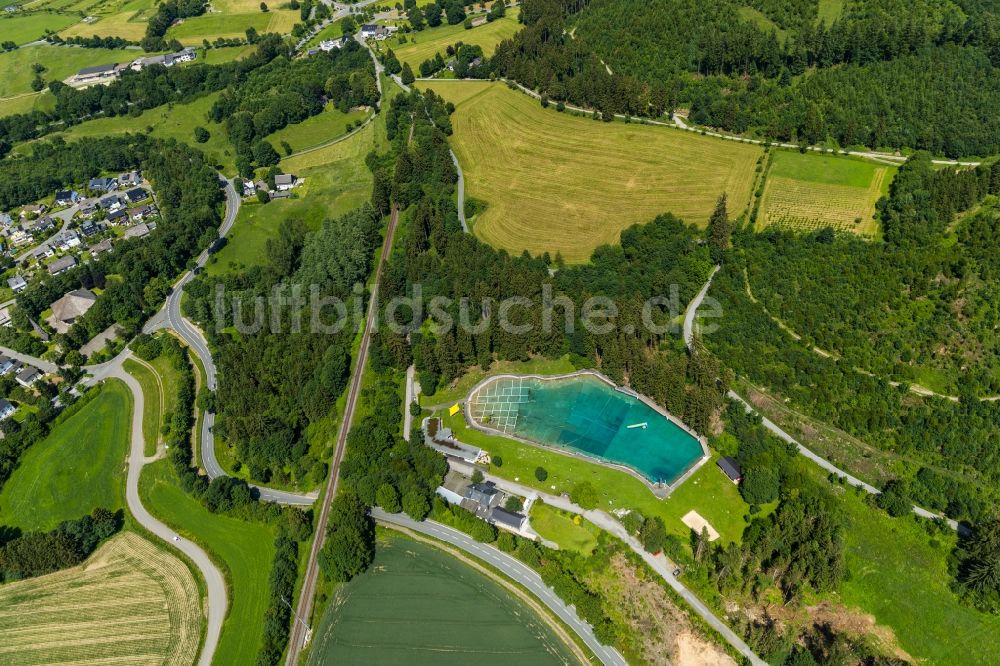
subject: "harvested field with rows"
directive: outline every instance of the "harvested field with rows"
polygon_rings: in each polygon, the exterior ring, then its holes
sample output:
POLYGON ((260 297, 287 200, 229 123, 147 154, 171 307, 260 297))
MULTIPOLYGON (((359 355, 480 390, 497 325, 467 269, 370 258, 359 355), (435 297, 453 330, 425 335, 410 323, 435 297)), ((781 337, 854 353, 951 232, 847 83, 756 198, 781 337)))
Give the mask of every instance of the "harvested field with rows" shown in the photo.
POLYGON ((178 558, 134 533, 127 532, 114 537, 104 544, 81 566, 40 577, 0 586, 0 663, 7 665, 125 663, 132 665, 189 665, 195 662, 201 638, 202 614, 198 586, 187 566, 178 558))

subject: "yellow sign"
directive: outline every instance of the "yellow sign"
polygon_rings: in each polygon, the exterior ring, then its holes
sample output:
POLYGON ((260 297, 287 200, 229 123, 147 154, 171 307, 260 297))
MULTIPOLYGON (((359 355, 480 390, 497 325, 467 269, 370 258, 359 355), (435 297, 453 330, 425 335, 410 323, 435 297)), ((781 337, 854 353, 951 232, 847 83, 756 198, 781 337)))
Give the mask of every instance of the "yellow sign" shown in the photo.
POLYGON ((459 405, 457 403, 455 404, 449 408, 449 416, 453 416, 458 413, 461 409, 459 405))

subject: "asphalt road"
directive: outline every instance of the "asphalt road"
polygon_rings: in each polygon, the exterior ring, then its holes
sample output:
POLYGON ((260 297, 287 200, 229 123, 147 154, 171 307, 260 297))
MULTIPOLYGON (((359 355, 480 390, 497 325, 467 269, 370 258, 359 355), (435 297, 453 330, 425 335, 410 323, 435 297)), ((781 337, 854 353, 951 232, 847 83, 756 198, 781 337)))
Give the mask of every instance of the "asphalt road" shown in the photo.
MULTIPOLYGON (((880 490, 856 477, 825 459, 803 445, 783 429, 759 413, 762 420, 762 425, 779 438, 795 446, 800 454, 812 461, 825 470, 845 479, 852 485, 862 488, 870 494, 879 494, 880 490)), ((694 334, 694 325, 697 311, 702 303, 720 266, 715 266, 705 284, 689 305, 684 317, 683 333, 685 343, 693 352, 694 334)), ((944 519, 949 526, 961 534, 967 534, 968 528, 963 525, 914 504, 912 511, 919 516, 932 519, 944 519)), ((747 400, 730 389, 727 394, 730 399, 740 402, 748 412, 756 412, 747 400)))
POLYGON ((492 546, 479 543, 464 533, 432 521, 416 522, 404 514, 388 514, 375 506, 370 512, 377 521, 400 526, 445 542, 466 552, 494 567, 511 579, 528 589, 535 597, 549 608, 566 624, 581 637, 594 654, 605 664, 611 666, 627 666, 627 661, 613 648, 602 644, 594 635, 591 626, 579 618, 574 610, 566 605, 542 580, 536 572, 518 560, 492 546))
POLYGON ((207 619, 206 632, 198 663, 202 666, 209 666, 212 662, 218 643, 227 607, 226 583, 222 573, 200 547, 184 538, 175 539, 177 533, 151 515, 142 504, 138 489, 140 475, 145 462, 142 425, 144 409, 144 399, 141 387, 136 379, 122 369, 121 363, 129 354, 119 355, 117 362, 105 376, 122 380, 131 391, 133 398, 130 451, 129 455, 126 488, 126 499, 129 510, 139 524, 174 548, 182 552, 198 567, 206 584, 207 598, 207 619))

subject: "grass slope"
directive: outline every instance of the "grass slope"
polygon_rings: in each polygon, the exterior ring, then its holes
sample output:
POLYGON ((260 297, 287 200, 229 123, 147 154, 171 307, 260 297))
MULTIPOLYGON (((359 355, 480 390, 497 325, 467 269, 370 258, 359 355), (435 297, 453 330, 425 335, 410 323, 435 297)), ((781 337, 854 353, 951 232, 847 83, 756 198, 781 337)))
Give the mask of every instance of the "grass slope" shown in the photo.
POLYGON ((300 16, 297 10, 286 10, 274 8, 265 13, 258 10, 245 13, 207 13, 201 16, 186 19, 170 28, 166 34, 167 39, 176 39, 185 46, 200 46, 205 39, 212 42, 219 38, 245 38, 247 29, 252 27, 260 34, 271 33, 288 34, 300 16))
POLYGON ((567 261, 585 261, 599 244, 617 243, 621 230, 636 223, 647 222, 660 213, 671 212, 691 223, 705 225, 720 193, 727 192, 734 217, 749 203, 760 147, 713 139, 666 128, 616 122, 609 124, 544 109, 536 101, 501 84, 439 81, 422 84, 452 101, 458 100, 452 120, 455 129, 451 142, 464 171, 468 195, 487 202, 489 207, 476 222, 474 232, 488 243, 519 253, 525 249, 535 254, 560 252, 567 261))
POLYGON ((144 37, 148 18, 155 13, 155 0, 107 0, 96 3, 84 1, 66 8, 81 12, 96 19, 88 22, 80 21, 59 33, 64 38, 74 36, 116 36, 135 41, 139 41, 144 37))
POLYGON ((134 359, 127 360, 124 365, 125 370, 139 381, 144 397, 143 433, 145 441, 145 455, 150 456, 155 454, 162 427, 166 423, 176 406, 179 376, 176 370, 167 358, 160 357, 147 364, 141 363, 134 359), (151 371, 148 366, 153 366, 151 371))
POLYGON ((568 650, 539 618, 493 581, 430 545, 395 536, 380 540, 375 562, 368 572, 337 590, 318 625, 307 664, 343 663, 420 666, 480 663, 514 663, 524 666, 572 663, 568 650))
POLYGON ((544 538, 554 542, 564 549, 573 550, 580 553, 585 557, 589 557, 597 545, 597 536, 601 530, 589 522, 582 520, 579 516, 575 516, 580 522, 575 522, 574 515, 544 504, 540 501, 533 504, 531 508, 530 523, 533 529, 544 538))
POLYGON ((369 115, 369 111, 359 110, 342 113, 331 104, 321 113, 308 118, 301 123, 290 125, 269 135, 266 139, 282 154, 282 142, 286 142, 291 146, 294 153, 325 144, 346 133, 348 124, 364 120, 369 115))
POLYGON ((515 8, 508 11, 506 16, 501 19, 466 30, 462 24, 446 25, 426 29, 420 32, 397 36, 385 41, 381 49, 392 48, 400 61, 409 63, 414 73, 419 75, 419 65, 439 52, 447 60, 446 48, 458 42, 480 46, 487 57, 492 55, 497 45, 505 39, 511 38, 521 27, 518 21, 519 9, 515 8), (406 39, 405 43, 400 44, 400 39, 406 39))
POLYGON ((41 577, 0 586, 0 660, 8 666, 50 663, 115 663, 185 665, 194 663, 200 642, 202 617, 198 587, 192 574, 180 559, 133 532, 124 532, 107 541, 83 565, 41 577))
POLYGON ((774 155, 762 198, 758 224, 760 228, 777 225, 799 231, 809 231, 829 225, 838 231, 853 232, 866 237, 875 237, 878 228, 875 219, 875 202, 886 193, 897 168, 856 158, 809 154, 779 150, 774 155))
POLYGON ((247 522, 211 513, 181 489, 168 460, 161 460, 144 467, 140 482, 140 497, 150 512, 178 531, 183 536, 203 546, 223 569, 228 583, 229 610, 223 628, 215 660, 218 664, 249 664, 254 662, 261 639, 269 589, 268 582, 274 555, 274 532, 268 525, 247 522))
POLYGON ((11 41, 18 45, 26 44, 39 39, 44 36, 46 30, 58 31, 77 22, 79 18, 73 15, 44 12, 30 14, 18 14, 0 17, 0 42, 11 41))
POLYGON ((136 52, 119 49, 96 49, 46 45, 37 45, 19 48, 13 51, 0 53, 0 71, 4 72, 0 80, 0 98, 6 98, 33 93, 30 85, 35 76, 32 67, 36 64, 42 64, 46 69, 41 75, 45 81, 62 80, 84 67, 112 63, 130 61, 137 57, 136 52))
POLYGON ((51 529, 64 520, 78 518, 98 507, 115 510, 124 506, 123 492, 131 413, 131 397, 125 385, 117 380, 111 380, 100 388, 100 394, 73 416, 56 426, 46 439, 32 446, 23 456, 19 466, 0 492, 0 524, 18 527, 25 531, 51 529))

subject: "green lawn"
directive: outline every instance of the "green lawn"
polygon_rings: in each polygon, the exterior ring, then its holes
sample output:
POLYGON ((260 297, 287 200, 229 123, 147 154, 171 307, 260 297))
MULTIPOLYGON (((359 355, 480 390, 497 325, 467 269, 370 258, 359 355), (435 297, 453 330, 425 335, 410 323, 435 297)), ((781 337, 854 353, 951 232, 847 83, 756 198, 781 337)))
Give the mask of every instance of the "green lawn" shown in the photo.
MULTIPOLYGON (((131 61, 137 57, 137 52, 123 49, 98 49, 45 45, 35 45, 0 53, 0 70, 4 73, 0 80, 0 98, 31 93, 31 82, 35 77, 32 67, 39 63, 47 69, 41 75, 46 82, 54 80, 61 81, 84 67, 103 64, 131 61)), ((0 26, 4 22, 0 18, 0 26)))
POLYGON ((324 40, 340 38, 343 34, 343 17, 325 27, 321 30, 306 43, 305 48, 315 48, 324 40))
POLYGON ((459 42, 481 46, 486 56, 491 56, 500 42, 513 36, 522 26, 518 22, 519 8, 508 9, 506 17, 466 30, 462 24, 444 25, 405 35, 400 34, 384 42, 380 49, 391 48, 401 62, 409 63, 414 73, 419 76, 419 65, 439 52, 447 59, 446 47, 459 42), (399 43, 405 38, 405 43, 399 43))
POLYGON ((317 229, 324 219, 334 218, 355 208, 367 201, 371 190, 371 175, 364 162, 365 155, 374 147, 375 128, 374 122, 344 141, 284 160, 280 164, 286 172, 293 173, 305 180, 305 184, 294 189, 295 198, 275 200, 263 205, 252 199, 242 205, 236 222, 225 247, 211 258, 205 269, 212 275, 261 264, 265 261, 267 240, 275 236, 282 220, 293 217, 303 221, 312 229, 317 229))
POLYGON ((347 125, 366 119, 371 112, 360 110, 342 113, 331 104, 321 113, 308 118, 301 123, 290 125, 273 133, 266 138, 280 154, 284 154, 282 142, 287 142, 292 148, 294 153, 327 143, 345 134, 348 130, 347 125))
MULTIPOLYGON (((18 45, 29 43, 43 37, 46 30, 58 31, 79 21, 78 16, 45 12, 40 12, 35 14, 18 14, 0 17, 0 42, 12 41, 18 45)), ((5 74, 9 71, 4 69, 5 74)))
MULTIPOLYGON (((221 165, 228 174, 234 173, 234 151, 226 136, 225 130, 221 125, 210 123, 207 118, 207 114, 219 93, 213 93, 183 104, 169 104, 145 111, 138 117, 119 117, 99 118, 76 125, 67 131, 46 136, 46 141, 60 135, 68 141, 86 137, 94 137, 131 132, 145 132, 150 129, 153 136, 164 138, 173 138, 193 146, 205 153, 210 163, 221 165), (202 126, 209 130, 211 137, 206 144, 195 143, 193 133, 196 126, 202 126)), ((14 151, 22 154, 30 151, 31 143, 19 145, 14 151)))
POLYGON ((128 388, 119 380, 110 380, 99 389, 101 393, 77 413, 56 426, 47 438, 28 449, 0 494, 0 524, 18 527, 24 530, 49 530, 64 520, 78 518, 98 507, 116 510, 124 506, 123 493, 132 404, 128 388))
POLYGON ((274 531, 265 524, 248 522, 211 513, 177 486, 177 480, 168 460, 162 460, 144 467, 140 482, 140 497, 150 512, 178 531, 183 536, 203 546, 223 569, 227 580, 229 609, 223 628, 215 660, 218 664, 250 664, 254 662, 263 632, 264 615, 268 604, 269 588, 268 580, 274 555, 274 531))
POLYGON ((212 65, 223 64, 244 58, 255 50, 255 46, 236 46, 232 47, 212 48, 207 50, 203 49, 198 50, 198 62, 212 65))
POLYGON ((125 370, 139 381, 144 395, 143 431, 145 442, 145 455, 154 456, 162 427, 176 407, 178 380, 178 373, 168 358, 159 357, 148 364, 155 369, 151 372, 148 367, 134 359, 127 360, 124 365, 125 370))
POLYGON ((468 371, 447 387, 438 390, 432 395, 420 394, 420 403, 424 406, 449 404, 466 398, 471 390, 478 382, 487 377, 505 373, 520 374, 536 374, 549 375, 569 373, 578 369, 571 364, 568 355, 557 359, 549 359, 542 357, 535 358, 525 362, 501 361, 494 362, 488 371, 484 372, 477 366, 468 371))
POLYGON ((530 519, 531 527, 541 536, 554 542, 564 549, 577 551, 586 557, 590 556, 597 544, 597 539, 600 529, 588 521, 582 519, 578 516, 560 510, 538 501, 532 505, 530 519), (574 518, 580 519, 580 523, 575 522, 574 518))
POLYGON ((694 509, 720 533, 721 542, 739 541, 746 523, 743 517, 749 508, 740 495, 736 486, 730 482, 710 459, 666 500, 659 500, 643 482, 628 473, 604 466, 570 455, 479 432, 468 427, 462 412, 452 417, 442 414, 444 424, 452 429, 460 441, 479 447, 502 459, 502 467, 490 466, 490 473, 554 494, 571 491, 574 485, 582 481, 589 481, 598 489, 599 507, 607 511, 618 509, 637 509, 646 517, 661 516, 668 531, 685 540, 691 531, 680 519, 689 511, 694 509), (548 476, 545 482, 537 482, 533 472, 539 465, 547 470, 548 476))
POLYGON ((278 9, 276 2, 274 8, 265 13, 255 7, 255 11, 244 13, 207 13, 201 16, 186 19, 169 29, 166 35, 167 39, 176 39, 185 45, 198 46, 206 39, 211 42, 219 38, 245 38, 245 31, 252 26, 260 34, 271 32, 282 34, 289 33, 292 27, 299 19, 299 10, 278 9))
POLYGON ((867 505, 852 491, 846 491, 841 504, 847 516, 845 535, 848 568, 852 576, 842 586, 842 600, 849 605, 855 605, 874 615, 878 623, 893 628, 900 646, 919 661, 935 664, 995 664, 1000 650, 1000 617, 983 614, 961 604, 949 588, 950 580, 946 560, 955 540, 952 534, 936 536, 936 547, 919 522, 910 516, 894 519, 867 505))
POLYGON ((0 117, 10 115, 25 113, 29 113, 34 109, 43 110, 46 106, 54 107, 55 100, 54 96, 47 92, 24 94, 6 98, 0 100, 0 117))
POLYGON ((80 21, 59 33, 63 38, 74 36, 117 36, 139 42, 144 37, 148 19, 155 11, 155 0, 104 0, 96 3, 91 0, 82 0, 66 7, 67 10, 78 11, 85 15, 92 16, 98 20, 87 22, 80 21))

